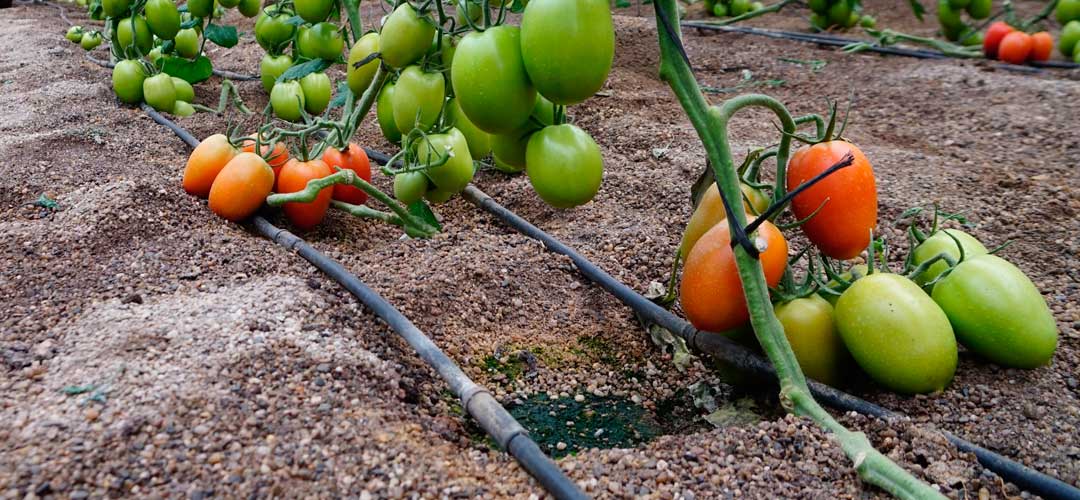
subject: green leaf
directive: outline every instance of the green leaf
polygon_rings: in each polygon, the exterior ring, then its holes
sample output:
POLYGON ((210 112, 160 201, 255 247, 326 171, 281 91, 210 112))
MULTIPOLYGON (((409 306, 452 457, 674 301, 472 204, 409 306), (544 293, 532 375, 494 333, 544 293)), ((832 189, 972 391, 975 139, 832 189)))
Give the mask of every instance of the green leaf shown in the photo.
POLYGON ((209 23, 204 30, 204 37, 215 44, 225 48, 230 48, 234 46, 238 43, 238 35, 236 27, 232 26, 222 26, 211 23, 209 23))
POLYGON ((409 205, 408 208, 409 213, 425 222, 440 231, 442 230, 442 227, 434 213, 425 201, 421 199, 409 205))
POLYGON ((920 22, 924 20, 923 16, 925 12, 925 9, 921 3, 917 0, 909 0, 909 4, 913 12, 916 17, 920 22))
POLYGON ((320 72, 330 67, 334 61, 319 59, 313 59, 291 67, 276 79, 276 82, 281 82, 299 79, 311 73, 320 72))
POLYGON ((161 59, 163 61, 162 70, 165 73, 175 77, 180 78, 192 84, 195 84, 207 80, 212 74, 213 69, 211 61, 205 56, 200 56, 194 60, 170 56, 166 56, 161 59))
POLYGON ((182 29, 186 29, 195 27, 201 24, 201 20, 198 18, 192 18, 183 22, 180 27, 182 29))
POLYGON ((298 16, 293 16, 285 21, 285 24, 296 26, 300 26, 306 23, 306 22, 302 17, 298 16))

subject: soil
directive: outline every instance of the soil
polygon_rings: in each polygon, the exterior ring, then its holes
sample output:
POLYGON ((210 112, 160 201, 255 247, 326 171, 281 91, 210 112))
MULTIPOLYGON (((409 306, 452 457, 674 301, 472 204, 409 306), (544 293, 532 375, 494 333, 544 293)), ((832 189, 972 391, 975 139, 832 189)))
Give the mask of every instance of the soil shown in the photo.
MULTIPOLYGON (((85 60, 82 50, 62 39, 67 26, 56 7, 20 5, 0 12, 0 249, 0 497, 91 496, 529 497, 543 492, 511 459, 484 440, 439 379, 391 331, 324 275, 249 229, 217 218, 179 187, 187 148, 139 110, 116 104, 107 70, 85 60), (33 204, 42 194, 59 203, 54 209, 33 204)), ((1051 365, 1031 371, 1003 369, 963 352, 955 381, 941 394, 904 398, 861 383, 852 391, 911 417, 894 423, 841 414, 843 423, 866 432, 881 450, 953 498, 1026 496, 944 442, 942 428, 1080 487, 1080 198, 1075 118, 1080 110, 1080 71, 1016 73, 979 61, 930 61, 872 55, 846 55, 816 46, 756 37, 684 30, 686 49, 702 84, 721 89, 751 82, 783 81, 753 88, 779 98, 795 115, 825 111, 825 97, 853 102, 847 136, 872 159, 878 179, 882 233, 903 254, 903 227, 893 223, 906 208, 933 204, 968 215, 973 235, 990 245, 1013 241, 1001 254, 1025 270, 1043 293, 1059 324, 1061 342, 1051 365), (820 69, 784 60, 825 61, 820 69)), ((772 395, 728 385, 699 358, 682 372, 654 346, 628 309, 577 274, 568 260, 551 254, 459 198, 437 208, 445 230, 430 240, 407 240, 390 227, 335 214, 304 238, 346 266, 405 313, 472 376, 512 407, 594 408, 599 400, 648 413, 651 440, 573 442, 573 433, 543 431, 564 441, 541 441, 589 494, 604 497, 763 497, 864 498, 885 494, 860 482, 835 441, 809 421, 777 412, 772 395), (713 388, 724 418, 716 428, 704 422, 689 388, 697 382, 713 388)), ((546 207, 523 178, 483 171, 474 182, 497 200, 585 254, 617 278, 642 291, 664 277, 690 211, 688 189, 704 165, 702 147, 667 86, 657 78, 656 27, 647 8, 619 9, 616 64, 602 94, 570 110, 574 121, 598 141, 605 157, 605 182, 593 203, 567 212, 546 207)), ((218 68, 251 74, 262 54, 250 33, 252 22, 231 11, 226 21, 245 32, 237 48, 208 50, 218 68)), ((772 144, 777 137, 768 114, 747 110, 730 127, 733 151, 772 144)), ((866 1, 881 26, 932 35, 933 19, 919 25, 902 1, 866 1)), ((201 114, 177 121, 199 138, 224 131, 228 123, 254 128, 255 118, 201 114)), ((805 30, 805 11, 794 7, 750 25, 805 30)), ((391 152, 371 117, 356 137, 363 144, 391 152)), ((260 110, 267 101, 258 81, 238 83, 249 108, 260 110)), ((219 79, 197 86, 197 102, 216 107, 219 79)), ((92 24, 70 7, 66 13, 75 23, 92 24)), ((1040 3, 1025 0, 1017 8, 1034 13, 1040 3)), ((379 5, 366 5, 366 19, 377 18, 379 5)))

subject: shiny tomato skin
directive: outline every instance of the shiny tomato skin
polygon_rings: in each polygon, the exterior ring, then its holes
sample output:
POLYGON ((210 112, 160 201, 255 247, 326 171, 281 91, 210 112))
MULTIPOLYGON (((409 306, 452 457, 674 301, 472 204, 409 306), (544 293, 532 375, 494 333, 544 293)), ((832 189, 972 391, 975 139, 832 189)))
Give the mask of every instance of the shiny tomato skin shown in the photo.
POLYGON ((817 294, 773 306, 775 314, 782 325, 787 339, 805 375, 818 381, 834 386, 842 382, 842 375, 849 356, 841 338, 835 327, 833 306, 817 294))
MULTIPOLYGON (((965 260, 988 253, 984 245, 968 233, 955 229, 946 229, 937 231, 917 246, 912 252, 912 263, 917 266, 940 254, 946 254, 955 259, 960 259, 960 251, 962 247, 965 260), (960 244, 960 248, 957 247, 957 240, 960 244)), ((923 288, 948 268, 947 261, 938 261, 927 268, 912 279, 923 288)))
POLYGON ((398 130, 394 120, 393 107, 393 97, 396 90, 396 85, 392 82, 387 82, 381 90, 377 98, 376 105, 376 117, 381 131, 385 139, 391 143, 398 144, 402 141, 402 133, 398 130))
POLYGON ((420 66, 414 65, 406 68, 402 71, 395 85, 392 97, 392 107, 396 128, 404 134, 416 128, 426 131, 433 126, 443 108, 446 95, 445 79, 441 73, 423 71, 420 66))
POLYGON ((590 97, 604 85, 613 63, 615 40, 611 11, 607 0, 531 0, 525 9, 521 21, 521 54, 529 77, 538 92, 557 104, 569 105, 579 103, 590 97))
POLYGON ((421 172, 408 172, 395 175, 393 187, 394 194, 396 199, 405 205, 409 205, 423 198, 430 186, 430 182, 425 174, 421 172))
POLYGON ((458 44, 451 70, 451 80, 462 110, 472 123, 489 134, 504 134, 520 128, 532 114, 536 101, 536 91, 529 78, 522 59, 519 28, 513 26, 503 25, 480 32, 473 32, 463 37, 458 44))
POLYGON ((854 158, 853 164, 837 171, 792 199, 791 209, 798 220, 803 220, 822 207, 814 216, 801 227, 812 243, 830 257, 837 259, 851 259, 867 248, 873 230, 877 223, 877 194, 874 174, 871 164, 856 146, 844 141, 834 140, 803 148, 792 154, 787 172, 786 186, 789 192, 826 170, 851 151, 854 158))
POLYGON ((228 162, 232 160, 238 153, 224 134, 215 134, 206 138, 193 150, 186 164, 183 177, 183 188, 190 194, 203 198, 208 197, 215 179, 228 162))
POLYGON ((993 58, 997 57, 999 47, 1004 37, 1016 30, 1003 21, 995 21, 988 27, 983 40, 983 50, 986 57, 993 58))
MULTIPOLYGON (((684 233, 679 249, 681 257, 684 261, 694 245, 701 236, 715 225, 726 220, 726 215, 718 187, 714 182, 705 192, 691 216, 684 233)), ((749 215, 762 213, 768 208, 769 199, 766 195, 744 183, 740 183, 740 188, 744 197, 743 202, 744 211, 749 215)))
POLYGON ((113 69, 112 78, 114 92, 121 101, 130 104, 137 104, 143 101, 143 84, 146 78, 145 70, 139 61, 130 59, 117 62, 113 69))
MULTIPOLYGON (((342 169, 352 170, 360 178, 370 183, 372 176, 370 161, 364 149, 354 143, 350 143, 343 152, 333 147, 328 147, 323 154, 322 160, 335 171, 335 167, 342 169)), ((356 205, 363 204, 369 196, 363 190, 354 186, 337 184, 333 189, 333 199, 356 205)))
MULTIPOLYGON (((324 162, 318 159, 302 162, 294 158, 288 161, 282 168, 277 183, 278 193, 291 193, 305 189, 309 181, 326 177, 333 173, 330 167, 324 162)), ((290 222, 297 228, 304 231, 312 229, 323 220, 331 202, 333 190, 331 186, 321 190, 313 201, 309 203, 294 202, 285 204, 283 209, 290 222)))
POLYGON ((529 137, 526 152, 526 173, 535 192, 546 203, 555 208, 573 208, 589 202, 598 192, 603 178, 603 163, 601 151, 589 134, 575 125, 564 124, 548 126, 534 133, 529 137))
POLYGON ((244 152, 237 155, 224 166, 213 182, 209 197, 209 208, 216 214, 230 221, 238 222, 249 218, 262 206, 274 186, 274 174, 269 165, 259 155, 244 152))
POLYGON ((276 56, 269 54, 264 55, 260 62, 260 79, 264 89, 268 93, 272 91, 278 77, 279 77, 293 65, 293 60, 291 56, 287 55, 280 55, 276 56))
POLYGON ((354 64, 379 51, 379 33, 373 32, 364 35, 354 43, 348 54, 347 65, 347 83, 352 93, 358 97, 363 95, 374 79, 376 71, 381 63, 377 59, 357 68, 354 64))
POLYGON ((275 115, 280 118, 287 121, 299 121, 302 116, 302 112, 305 106, 305 98, 303 89, 299 82, 294 80, 275 83, 271 91, 270 98, 271 107, 275 115))
POLYGON ((447 162, 441 165, 428 169, 426 174, 434 188, 444 194, 452 195, 461 192, 471 180, 474 174, 474 165, 467 141, 462 133, 455 128, 451 128, 444 134, 429 134, 417 144, 417 159, 420 164, 425 164, 436 161, 444 152, 448 152, 450 156, 447 162))
POLYGON ((1002 61, 1014 64, 1024 64, 1032 54, 1033 44, 1032 36, 1020 31, 1015 31, 1008 34, 1002 39, 998 49, 998 58, 1002 61))
POLYGON ((1053 51, 1054 41, 1052 37, 1049 33, 1044 31, 1031 35, 1032 47, 1029 58, 1034 61, 1047 61, 1050 57, 1053 51))
POLYGON ((273 171, 275 180, 274 188, 276 191, 276 180, 279 176, 281 168, 287 163, 290 158, 289 152, 283 142, 276 142, 272 147, 264 140, 256 153, 257 141, 255 140, 256 134, 251 134, 241 142, 241 151, 246 152, 255 153, 264 158, 273 171))
MULTIPOLYGON (((731 244, 729 224, 716 225, 702 236, 693 247, 684 265, 679 295, 684 314, 694 327, 707 332, 722 332, 739 327, 750 319, 731 244)), ((774 287, 779 281, 787 264, 787 243, 779 229, 770 222, 764 222, 754 236, 765 240, 767 248, 760 256, 766 282, 774 287)))
POLYGON ((413 63, 426 53, 436 32, 436 28, 429 19, 422 18, 408 2, 403 2, 387 17, 385 23, 380 31, 380 50, 383 61, 392 68, 400 69, 413 63))

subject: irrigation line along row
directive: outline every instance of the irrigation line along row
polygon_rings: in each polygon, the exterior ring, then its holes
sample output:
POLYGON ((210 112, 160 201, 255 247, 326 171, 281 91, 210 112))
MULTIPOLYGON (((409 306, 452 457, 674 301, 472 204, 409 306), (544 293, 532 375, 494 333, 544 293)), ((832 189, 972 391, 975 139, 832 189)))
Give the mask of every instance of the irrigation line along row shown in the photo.
MULTIPOLYGON (((547 249, 570 258, 581 274, 613 295, 643 318, 664 328, 684 339, 688 346, 730 366, 764 383, 775 384, 775 373, 770 363, 754 352, 722 335, 698 330, 683 319, 651 301, 616 279, 570 247, 498 203, 471 183, 461 194, 465 199, 479 208, 491 214, 518 232, 543 244, 547 249)), ((1080 500, 1080 490, 1064 482, 1025 466, 946 431, 940 431, 960 451, 974 454, 983 466, 1023 489, 1049 499, 1080 500)), ((821 402, 837 410, 854 412, 887 420, 902 418, 903 415, 817 381, 807 380, 813 395, 821 402)), ((370 159, 384 166, 391 157, 376 150, 364 148, 370 159)))
MULTIPOLYGON (((405 316, 376 292, 367 286, 341 264, 318 251, 297 236, 275 226, 262 216, 256 216, 253 220, 256 231, 277 244, 295 252, 336 281, 385 322, 415 350, 417 354, 445 380, 454 394, 460 398, 462 406, 495 441, 502 449, 506 450, 550 493, 557 499, 579 499, 588 498, 539 447, 528 435, 526 429, 483 387, 472 381, 455 362, 451 359, 405 316)), ((192 149, 200 142, 188 132, 144 103, 141 108, 158 123, 170 129, 192 149)))
MULTIPOLYGON (((725 26, 696 21, 682 21, 681 26, 698 29, 737 33, 763 36, 776 39, 799 41, 839 47, 847 46, 853 43, 865 42, 868 40, 829 35, 773 30, 743 26, 725 26)), ((897 47, 890 47, 870 46, 865 50, 890 55, 895 55, 925 59, 952 59, 953 57, 938 51, 897 47)), ((1057 61, 1032 61, 1029 66, 995 62, 994 66, 1014 71, 1033 73, 1041 72, 1043 68, 1068 69, 1075 69, 1080 68, 1080 64, 1057 61)))

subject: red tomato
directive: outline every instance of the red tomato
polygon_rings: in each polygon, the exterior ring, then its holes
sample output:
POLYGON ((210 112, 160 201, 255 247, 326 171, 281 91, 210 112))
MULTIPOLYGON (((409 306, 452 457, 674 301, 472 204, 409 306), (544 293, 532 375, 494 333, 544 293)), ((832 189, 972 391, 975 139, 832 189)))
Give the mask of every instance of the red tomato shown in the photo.
MULTIPOLYGON (((741 326, 750 319, 731 244, 729 227, 726 222, 717 224, 707 232, 695 243, 686 260, 680 287, 680 301, 687 318, 697 329, 713 332, 721 332, 741 326)), ((779 229, 769 222, 764 222, 754 235, 765 240, 767 247, 760 257, 767 283, 774 287, 779 281, 787 264, 787 243, 779 229)))
POLYGON ((798 195, 792 201, 791 207, 796 217, 801 220, 820 210, 801 227, 812 243, 828 256, 837 259, 849 259, 855 257, 868 246, 872 231, 877 225, 877 197, 875 179, 871 164, 859 149, 851 143, 837 140, 821 143, 798 150, 792 156, 788 166, 786 187, 789 192, 821 173, 840 160, 850 151, 854 158, 853 164, 837 171, 798 195))
POLYGON ((1003 21, 996 21, 989 26, 984 37, 983 46, 984 54, 989 58, 996 58, 999 46, 1005 36, 1016 30, 1003 21))
POLYGON ((1006 35, 1002 40, 998 50, 998 57, 1000 60, 1014 64, 1021 64, 1025 63, 1032 52, 1032 37, 1025 32, 1015 31, 1006 35))
MULTIPOLYGON (((278 180, 278 193, 290 193, 303 190, 310 180, 326 177, 333 173, 330 167, 322 160, 311 160, 303 163, 294 158, 289 160, 282 168, 278 180)), ((329 187, 321 190, 314 200, 309 203, 286 203, 283 208, 286 215, 296 228, 302 230, 308 230, 318 225, 324 217, 330 204, 333 190, 329 187)))
MULTIPOLYGON (((329 146, 324 153, 322 159, 333 171, 335 167, 354 171, 359 177, 370 183, 372 176, 370 162, 364 150, 355 143, 350 143, 344 152, 329 146)), ((333 199, 356 205, 363 204, 368 196, 366 192, 354 186, 338 184, 333 187, 333 199)))
POLYGON ((1029 56, 1032 61, 1045 61, 1049 59, 1053 50, 1054 42, 1053 38, 1049 33, 1044 31, 1031 35, 1032 47, 1031 52, 1029 56))

